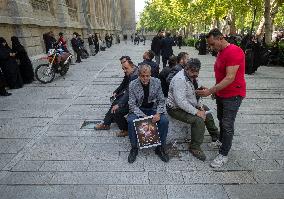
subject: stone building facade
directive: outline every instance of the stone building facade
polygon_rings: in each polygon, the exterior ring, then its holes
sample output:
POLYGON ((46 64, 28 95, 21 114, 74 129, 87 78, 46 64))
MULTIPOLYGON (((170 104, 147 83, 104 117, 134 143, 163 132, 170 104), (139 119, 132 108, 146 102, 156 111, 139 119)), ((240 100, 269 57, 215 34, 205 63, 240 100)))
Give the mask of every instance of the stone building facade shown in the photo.
POLYGON ((30 56, 38 55, 44 52, 44 45, 42 37, 45 32, 53 31, 57 37, 59 32, 63 32, 66 38, 70 41, 73 32, 75 31, 82 35, 84 39, 87 38, 89 33, 100 33, 102 37, 107 33, 111 33, 119 35, 127 33, 130 34, 135 31, 135 0, 0 0, 0 36, 5 38, 9 42, 11 36, 18 36, 23 44, 26 48, 30 56))

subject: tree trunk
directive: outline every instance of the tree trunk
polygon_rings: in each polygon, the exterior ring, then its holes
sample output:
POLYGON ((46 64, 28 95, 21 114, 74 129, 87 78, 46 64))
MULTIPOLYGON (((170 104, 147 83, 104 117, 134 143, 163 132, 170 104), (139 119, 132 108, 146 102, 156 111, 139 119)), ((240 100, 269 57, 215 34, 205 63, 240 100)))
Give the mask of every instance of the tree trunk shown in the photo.
POLYGON ((264 26, 265 20, 264 15, 261 20, 257 30, 256 35, 257 38, 261 38, 263 36, 264 32, 264 26))
POLYGON ((231 12, 231 14, 230 19, 231 17, 230 24, 230 34, 236 34, 236 25, 235 24, 236 20, 234 12, 231 12))
POLYGON ((272 35, 272 21, 270 13, 271 8, 271 4, 270 0, 265 0, 265 9, 264 13, 265 23, 264 21, 265 29, 264 27, 265 33, 265 38, 266 44, 270 44, 271 43, 272 35))

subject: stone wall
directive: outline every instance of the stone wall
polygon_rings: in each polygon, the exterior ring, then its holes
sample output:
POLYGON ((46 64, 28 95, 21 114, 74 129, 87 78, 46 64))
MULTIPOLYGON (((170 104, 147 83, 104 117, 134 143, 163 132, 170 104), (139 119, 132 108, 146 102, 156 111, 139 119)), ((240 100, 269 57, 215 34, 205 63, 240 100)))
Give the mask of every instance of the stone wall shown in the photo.
POLYGON ((135 0, 0 0, 0 36, 5 38, 10 45, 10 36, 18 36, 23 44, 26 48, 30 56, 38 55, 44 52, 44 46, 42 36, 45 32, 54 31, 56 38, 59 32, 63 32, 66 38, 70 41, 73 32, 75 31, 82 35, 86 39, 89 33, 97 32, 104 36, 105 33, 122 34, 123 28, 127 28, 128 31, 131 26, 133 33, 135 30, 135 0), (120 6, 127 2, 127 8, 132 8, 127 10, 120 6))

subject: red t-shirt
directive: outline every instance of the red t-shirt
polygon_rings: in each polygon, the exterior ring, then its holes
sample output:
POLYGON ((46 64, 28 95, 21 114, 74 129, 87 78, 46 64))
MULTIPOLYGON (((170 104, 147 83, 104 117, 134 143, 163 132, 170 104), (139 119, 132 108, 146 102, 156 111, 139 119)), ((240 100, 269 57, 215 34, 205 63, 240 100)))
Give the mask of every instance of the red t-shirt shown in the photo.
POLYGON ((243 50, 237 46, 232 44, 228 45, 228 46, 218 53, 216 61, 214 67, 216 82, 217 85, 219 83, 225 78, 226 74, 226 67, 230 66, 234 66, 238 65, 240 67, 239 68, 235 77, 235 80, 229 85, 223 89, 217 92, 216 95, 223 98, 228 98, 236 96, 240 96, 245 97, 246 95, 246 84, 244 76, 245 76, 245 56, 243 50))

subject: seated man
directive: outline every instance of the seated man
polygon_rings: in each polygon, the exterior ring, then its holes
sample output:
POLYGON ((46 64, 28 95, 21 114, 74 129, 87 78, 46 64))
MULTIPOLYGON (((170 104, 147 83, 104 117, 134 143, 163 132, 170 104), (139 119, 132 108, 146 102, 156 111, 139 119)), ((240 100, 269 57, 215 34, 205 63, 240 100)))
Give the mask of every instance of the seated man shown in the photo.
POLYGON ((177 62, 178 64, 172 68, 168 75, 166 79, 166 80, 169 85, 172 79, 177 73, 183 69, 189 58, 189 57, 188 53, 184 52, 180 52, 177 57, 177 62))
POLYGON ((128 114, 129 110, 128 105, 128 87, 130 82, 138 77, 138 70, 131 60, 130 57, 126 56, 122 56, 120 59, 122 66, 122 68, 125 74, 124 78, 122 82, 118 88, 113 92, 113 98, 112 96, 113 101, 111 106, 108 112, 107 112, 103 121, 103 123, 97 124, 95 127, 96 130, 106 130, 110 129, 110 126, 112 122, 116 122, 118 126, 121 131, 116 135, 119 137, 124 137, 128 135, 128 127, 127 122, 124 116, 128 114))
POLYGON ((152 61, 155 55, 153 51, 151 50, 147 51, 143 54, 143 62, 139 63, 138 66, 141 65, 145 64, 151 66, 151 76, 157 78, 158 78, 159 70, 159 66, 156 62, 152 61))
POLYGON ((174 66, 176 66, 177 62, 177 60, 176 55, 175 57, 174 55, 170 57, 168 62, 168 66, 164 67, 161 72, 160 72, 158 76, 161 82, 162 89, 165 97, 169 97, 168 96, 169 85, 167 81, 166 81, 169 74, 174 66))
POLYGON ((138 156, 138 148, 137 137, 134 125, 133 120, 137 119, 140 117, 144 117, 148 116, 153 115, 153 122, 157 124, 161 142, 162 145, 156 147, 155 152, 160 158, 162 161, 167 162, 169 161, 169 157, 165 152, 164 147, 166 143, 166 139, 168 131, 168 125, 169 121, 164 114, 165 112, 165 101, 162 90, 160 82, 158 79, 151 77, 151 67, 147 65, 140 65, 138 70, 139 72, 139 78, 131 82, 129 86, 129 105, 130 113, 127 118, 128 124, 128 129, 129 137, 132 148, 128 157, 128 162, 133 163, 136 159, 137 154, 138 156))
POLYGON ((205 110, 206 111, 210 110, 204 105, 200 104, 200 99, 195 93, 197 89, 200 89, 197 79, 201 65, 199 59, 195 58, 191 58, 186 64, 183 70, 177 73, 173 78, 170 85, 169 90, 167 102, 167 111, 170 116, 176 119, 186 123, 191 124, 191 141, 190 145, 189 150, 195 157, 205 162, 206 157, 200 147, 203 142, 205 130, 205 125, 212 138, 212 142, 218 142, 219 134, 218 128, 215 125, 214 120, 212 114, 205 114, 205 110))

